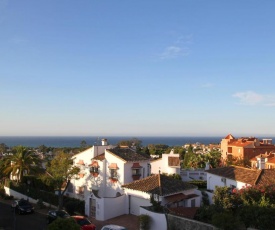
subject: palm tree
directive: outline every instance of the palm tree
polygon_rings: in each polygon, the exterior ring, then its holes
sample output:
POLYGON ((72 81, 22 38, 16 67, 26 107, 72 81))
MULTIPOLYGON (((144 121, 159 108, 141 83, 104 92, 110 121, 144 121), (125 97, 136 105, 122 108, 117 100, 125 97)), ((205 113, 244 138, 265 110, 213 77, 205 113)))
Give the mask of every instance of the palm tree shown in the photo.
POLYGON ((28 175, 32 173, 38 172, 41 167, 41 161, 39 157, 31 152, 26 147, 22 146, 18 146, 16 147, 15 148, 15 153, 12 155, 6 156, 3 160, 2 169, 2 173, 8 176, 11 175, 15 178, 16 178, 17 182, 21 182, 23 177, 23 175, 28 175))

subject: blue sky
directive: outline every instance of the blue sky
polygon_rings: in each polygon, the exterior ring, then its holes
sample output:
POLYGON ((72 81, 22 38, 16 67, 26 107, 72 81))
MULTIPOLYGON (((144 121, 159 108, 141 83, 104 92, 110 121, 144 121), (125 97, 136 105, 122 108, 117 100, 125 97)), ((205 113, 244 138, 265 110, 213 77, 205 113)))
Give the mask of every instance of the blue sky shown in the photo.
POLYGON ((275 135, 274 113, 275 109, 275 16, 274 12, 275 4, 274 0, 260 1, 190 0, 156 1, 141 0, 137 1, 53 0, 42 1, 32 0, 0 0, 0 76, 1 88, 0 92, 1 104, 0 135, 76 135, 185 136, 226 136, 229 132, 234 135, 265 136, 275 135))

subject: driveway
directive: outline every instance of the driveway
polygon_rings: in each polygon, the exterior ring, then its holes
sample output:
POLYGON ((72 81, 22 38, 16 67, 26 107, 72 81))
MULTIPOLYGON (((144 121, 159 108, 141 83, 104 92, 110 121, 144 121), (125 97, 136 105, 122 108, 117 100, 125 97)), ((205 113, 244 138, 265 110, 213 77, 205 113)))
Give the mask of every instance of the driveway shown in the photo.
MULTIPOLYGON (((93 218, 90 219, 96 226, 98 230, 102 230, 100 229, 105 225, 109 224, 113 224, 120 225, 125 227, 129 230, 139 230, 138 223, 138 216, 133 215, 129 214, 130 215, 123 215, 104 221, 100 221, 96 220, 93 218)), ((4 228, 6 230, 11 229, 13 225, 13 218, 11 210, 11 206, 12 200, 6 200, 0 199, 0 230, 4 229, 2 228, 2 227, 8 224, 10 228, 4 228), (9 219, 5 219, 5 217, 7 218, 9 219)), ((23 219, 27 220, 34 217, 37 218, 37 214, 39 216, 38 221, 39 219, 40 224, 40 228, 36 228, 34 227, 31 229, 45 229, 44 224, 46 223, 45 218, 45 216, 50 208, 48 208, 40 209, 36 207, 35 209, 35 213, 33 214, 28 215, 24 215, 23 214, 24 218, 19 216, 16 222, 19 222, 19 219, 23 219), (41 226, 42 223, 43 226, 41 226)), ((22 229, 19 227, 24 226, 18 223, 16 224, 18 225, 16 229, 22 229)))

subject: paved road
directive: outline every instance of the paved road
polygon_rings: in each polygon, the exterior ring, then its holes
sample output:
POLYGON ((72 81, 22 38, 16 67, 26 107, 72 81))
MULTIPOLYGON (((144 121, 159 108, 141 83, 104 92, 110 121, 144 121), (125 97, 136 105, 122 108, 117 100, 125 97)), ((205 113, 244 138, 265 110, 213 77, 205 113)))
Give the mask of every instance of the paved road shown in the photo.
POLYGON ((46 222, 46 216, 42 214, 36 212, 32 214, 25 214, 21 215, 15 214, 12 212, 11 207, 10 205, 0 202, 0 230, 25 230, 29 229, 34 230, 46 230, 47 225, 46 222))

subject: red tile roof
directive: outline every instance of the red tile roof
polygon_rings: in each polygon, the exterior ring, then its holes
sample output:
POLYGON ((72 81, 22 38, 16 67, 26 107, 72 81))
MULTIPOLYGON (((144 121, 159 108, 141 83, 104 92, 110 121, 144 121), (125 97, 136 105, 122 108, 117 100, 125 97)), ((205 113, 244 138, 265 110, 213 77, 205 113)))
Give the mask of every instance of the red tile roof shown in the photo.
POLYGON ((133 166, 131 168, 135 169, 142 168, 139 163, 133 163, 133 166))
POLYGON ((229 134, 223 139, 235 139, 233 135, 229 134))
POLYGON ((250 141, 239 139, 235 140, 231 140, 228 144, 228 146, 234 146, 241 147, 245 147, 249 145, 254 144, 254 141, 250 141))
POLYGON ((260 171, 262 172, 261 173, 257 181, 256 180, 256 185, 268 185, 275 184, 275 169, 264 169, 260 171))
POLYGON ((165 196, 182 192, 183 191, 192 189, 196 189, 197 187, 186 182, 184 182, 180 180, 174 179, 171 177, 159 174, 156 174, 133 182, 128 184, 123 185, 122 187, 127 189, 136 190, 152 194, 157 194, 161 196, 165 196))
POLYGON ((275 157, 268 159, 269 160, 265 163, 268 164, 275 164, 275 157))
POLYGON ((138 153, 132 149, 128 148, 121 148, 117 147, 115 148, 106 150, 110 153, 118 157, 127 162, 127 161, 130 162, 136 161, 149 160, 150 158, 150 156, 146 154, 142 153, 138 153))
POLYGON ((164 198, 169 202, 167 203, 172 203, 179 202, 183 200, 189 199, 191 198, 198 197, 198 195, 194 194, 184 195, 186 194, 181 193, 177 194, 171 195, 167 197, 164 198))
POLYGON ((101 161, 105 159, 105 154, 103 154, 105 153, 101 154, 93 158, 95 160, 100 160, 101 161))
POLYGON ((110 169, 118 169, 117 163, 112 163, 107 167, 110 169))
POLYGON ((192 219, 194 219, 195 216, 197 211, 199 208, 193 207, 194 208, 188 207, 176 207, 172 208, 168 208, 169 213, 171 213, 171 214, 187 218, 192 219))
POLYGON ((252 185, 256 184, 256 182, 262 170, 250 169, 242 167, 234 166, 228 166, 230 167, 213 168, 205 171, 208 173, 210 173, 219 176, 234 180, 238 181, 252 185))

